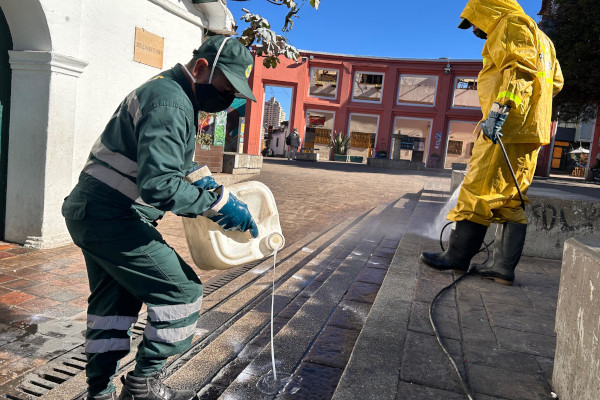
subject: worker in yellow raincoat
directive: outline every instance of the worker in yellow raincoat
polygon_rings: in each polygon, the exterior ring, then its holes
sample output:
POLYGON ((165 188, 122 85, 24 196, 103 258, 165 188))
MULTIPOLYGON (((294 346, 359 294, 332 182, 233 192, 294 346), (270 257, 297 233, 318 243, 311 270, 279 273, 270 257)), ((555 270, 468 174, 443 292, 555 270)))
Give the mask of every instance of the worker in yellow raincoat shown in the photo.
POLYGON ((421 262, 440 270, 468 270, 473 256, 478 253, 487 229, 492 222, 498 224, 492 262, 472 266, 476 274, 509 285, 513 285, 515 268, 520 258, 525 240, 527 221, 523 206, 528 201, 525 194, 533 179, 540 147, 550 142, 552 99, 563 87, 563 79, 553 44, 515 0, 469 0, 461 15, 460 29, 472 28, 475 35, 486 40, 482 53, 483 67, 478 77, 478 94, 484 119, 479 125, 468 172, 461 187, 456 205, 446 218, 456 222, 449 239, 448 249, 441 253, 421 253, 421 262), (522 202, 500 146, 496 144, 500 135, 523 196, 522 202))

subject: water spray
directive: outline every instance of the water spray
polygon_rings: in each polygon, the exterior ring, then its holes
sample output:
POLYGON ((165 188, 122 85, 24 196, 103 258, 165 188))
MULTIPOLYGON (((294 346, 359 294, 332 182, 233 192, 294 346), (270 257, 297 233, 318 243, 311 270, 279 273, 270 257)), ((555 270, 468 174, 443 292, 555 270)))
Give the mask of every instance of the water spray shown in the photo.
MULTIPOLYGON (((439 291, 430 303, 429 310, 429 320, 437 340, 440 346, 450 361, 459 379, 462 390, 469 400, 474 400, 474 397, 470 389, 470 386, 465 378, 461 374, 455 361, 451 356, 440 335, 433 317, 433 311, 436 300, 447 290, 455 286, 461 281, 470 275, 473 275, 474 271, 472 267, 470 267, 465 274, 457 278, 450 284, 439 291)), ((501 139, 498 137, 498 142, 500 146, 507 165, 509 169, 519 195, 522 209, 525 210, 525 202, 514 172, 501 139)), ((486 259, 483 264, 487 263, 489 259, 489 246, 491 246, 493 241, 488 244, 484 243, 484 247, 479 250, 479 252, 486 251, 487 255, 486 259)), ((443 252, 445 250, 442 241, 444 231, 448 225, 452 224, 454 222, 448 222, 442 229, 440 233, 440 246, 443 252)))

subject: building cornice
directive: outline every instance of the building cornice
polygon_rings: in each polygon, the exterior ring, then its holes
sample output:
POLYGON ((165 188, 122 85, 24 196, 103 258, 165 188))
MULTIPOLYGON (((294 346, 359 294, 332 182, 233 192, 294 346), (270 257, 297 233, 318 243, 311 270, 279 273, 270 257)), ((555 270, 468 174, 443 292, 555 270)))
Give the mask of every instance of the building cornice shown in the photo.
POLYGON ((186 10, 179 7, 171 2, 167 0, 148 0, 151 2, 178 17, 192 24, 202 28, 207 28, 207 24, 203 21, 201 17, 193 14, 186 10))
POLYGON ((70 76, 79 77, 83 72, 88 63, 87 61, 79 59, 55 52, 37 51, 9 51, 9 62, 13 71, 47 71, 70 76))

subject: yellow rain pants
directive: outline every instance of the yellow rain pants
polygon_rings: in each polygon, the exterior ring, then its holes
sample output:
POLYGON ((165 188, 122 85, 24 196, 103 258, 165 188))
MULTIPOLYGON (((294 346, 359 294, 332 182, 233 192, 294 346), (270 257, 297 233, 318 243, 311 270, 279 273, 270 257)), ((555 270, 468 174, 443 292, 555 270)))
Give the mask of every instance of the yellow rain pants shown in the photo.
MULTIPOLYGON (((520 198, 515 184, 505 160, 500 146, 491 142, 480 132, 473 149, 473 154, 470 161, 470 169, 467 173, 460 189, 456 207, 449 212, 447 219, 453 221, 468 220, 488 227, 492 222, 497 223, 512 222, 527 223, 525 213, 521 206, 520 198)), ((514 144, 507 143, 505 148, 523 196, 524 203, 529 203, 526 193, 532 181, 535 171, 540 143, 514 144)))

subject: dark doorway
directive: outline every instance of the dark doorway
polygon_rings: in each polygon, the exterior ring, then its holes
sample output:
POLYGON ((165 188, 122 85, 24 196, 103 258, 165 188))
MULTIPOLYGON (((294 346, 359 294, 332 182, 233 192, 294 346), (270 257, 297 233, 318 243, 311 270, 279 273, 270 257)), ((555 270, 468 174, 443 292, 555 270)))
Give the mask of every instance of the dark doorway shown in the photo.
POLYGON ((12 49, 12 40, 9 28, 2 10, 0 8, 0 239, 4 238, 5 225, 6 203, 7 168, 9 117, 10 101, 11 79, 11 71, 9 62, 8 51, 12 49))

